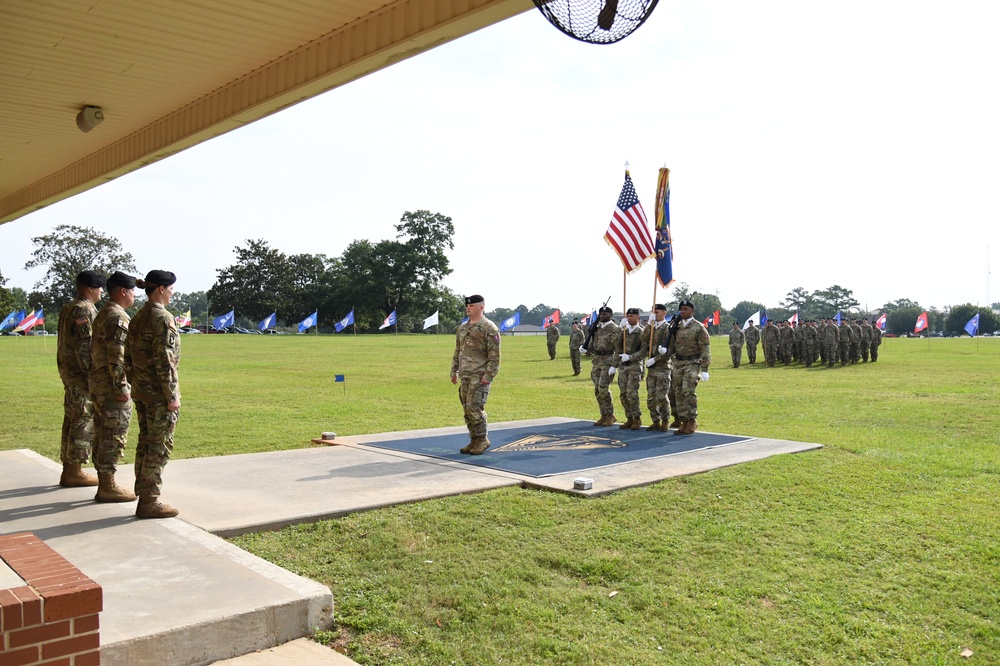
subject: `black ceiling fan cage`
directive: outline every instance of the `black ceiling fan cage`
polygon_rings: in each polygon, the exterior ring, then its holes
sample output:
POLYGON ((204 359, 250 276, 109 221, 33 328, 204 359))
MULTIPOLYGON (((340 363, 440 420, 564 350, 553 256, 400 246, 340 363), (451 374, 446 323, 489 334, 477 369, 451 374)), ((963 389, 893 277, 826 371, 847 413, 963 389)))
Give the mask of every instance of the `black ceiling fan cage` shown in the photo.
POLYGON ((658 0, 533 0, 534 4, 550 23, 564 33, 583 42, 597 44, 610 44, 620 41, 629 35, 645 22, 657 4, 658 0))

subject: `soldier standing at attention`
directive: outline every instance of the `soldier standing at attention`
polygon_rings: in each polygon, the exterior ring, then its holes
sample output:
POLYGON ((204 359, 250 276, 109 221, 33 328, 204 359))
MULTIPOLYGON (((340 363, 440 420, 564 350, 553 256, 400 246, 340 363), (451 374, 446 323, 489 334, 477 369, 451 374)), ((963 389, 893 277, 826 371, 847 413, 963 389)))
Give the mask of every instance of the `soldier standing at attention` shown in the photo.
POLYGON ((756 360, 756 356, 757 346, 760 342, 760 330, 755 326, 753 322, 750 322, 745 332, 746 345, 749 364, 755 364, 756 360))
MULTIPOLYGON (((107 281, 108 300, 94 321, 91 349, 92 364, 89 375, 89 389, 94 408, 94 421, 95 429, 93 459, 98 473, 99 485, 95 500, 99 502, 126 502, 136 500, 136 495, 119 486, 114 479, 118 464, 127 442, 129 425, 133 410, 130 398, 131 388, 127 378, 125 364, 125 347, 128 336, 130 318, 125 310, 134 304, 136 278, 116 271, 107 281)), ((144 281, 138 279, 138 286, 143 287, 144 281)))
POLYGON ((777 358, 780 339, 780 334, 777 327, 774 325, 773 320, 769 319, 764 327, 762 334, 765 357, 767 367, 774 367, 777 358))
POLYGON ((672 384, 676 391, 678 418, 680 423, 674 435, 694 434, 697 428, 697 420, 698 412, 696 391, 698 383, 709 379, 708 368, 711 360, 710 339, 706 327, 694 318, 694 304, 688 300, 682 300, 679 305, 681 320, 671 340, 670 349, 673 360, 672 384))
POLYGON ((852 364, 856 364, 860 359, 860 349, 862 334, 862 332, 859 320, 855 319, 848 324, 851 331, 850 358, 852 364))
POLYGON ((878 348, 882 341, 882 329, 877 325, 872 328, 872 339, 870 349, 871 359, 872 363, 877 362, 878 354, 878 348))
POLYGON ((174 273, 155 269, 145 276, 145 290, 148 300, 131 322, 125 350, 126 369, 131 385, 139 427, 135 464, 136 493, 138 497, 136 516, 140 518, 164 518, 178 515, 178 510, 160 501, 162 486, 162 473, 173 449, 173 438, 181 404, 178 371, 180 352, 180 337, 174 318, 166 309, 171 298, 176 277, 174 273))
POLYGON ((87 462, 92 452, 93 430, 93 408, 89 393, 88 378, 91 365, 91 351, 92 325, 97 313, 95 305, 101 298, 107 278, 96 271, 84 270, 76 276, 77 297, 61 309, 58 322, 57 357, 58 371, 64 387, 64 418, 62 428, 60 456, 63 468, 59 484, 64 487, 85 487, 98 485, 98 479, 82 470, 82 465, 87 462))
POLYGON ((869 354, 873 336, 873 330, 867 318, 863 318, 861 326, 861 338, 860 349, 862 361, 867 364, 869 358, 869 354))
POLYGON ((816 359, 816 349, 819 336, 816 326, 816 322, 812 320, 807 320, 802 331, 803 341, 803 360, 807 369, 816 359))
POLYGON ((732 325, 732 329, 729 334, 729 345, 731 352, 733 367, 737 368, 740 366, 742 358, 742 350, 745 338, 744 333, 740 330, 735 320, 732 325))
POLYGON ((653 330, 649 356, 645 362, 647 370, 646 384, 647 392, 647 406, 652 423, 646 430, 653 431, 668 431, 670 420, 670 407, 669 402, 671 363, 667 347, 669 343, 669 325, 666 319, 666 307, 662 304, 655 304, 654 309, 655 321, 650 324, 653 330))
POLYGON ((848 364, 850 360, 850 350, 852 334, 851 330, 846 318, 842 318, 838 328, 839 334, 839 357, 842 366, 848 364))
POLYGON ((492 382, 499 371, 500 359, 500 338, 497 326, 483 315, 485 306, 483 295, 473 295, 465 298, 468 321, 460 325, 456 334, 456 348, 452 360, 450 377, 452 384, 459 384, 459 397, 463 407, 465 420, 470 436, 470 443, 459 450, 462 454, 481 455, 489 448, 487 413, 485 407, 492 382))
POLYGON ((644 334, 645 329, 639 322, 640 311, 636 308, 629 308, 626 313, 627 325, 620 331, 624 342, 618 346, 619 351, 624 347, 624 351, 613 356, 612 370, 618 373, 618 383, 620 391, 620 400, 628 419, 619 428, 637 430, 641 425, 641 404, 639 398, 639 387, 643 377, 644 361, 649 353, 649 338, 644 334))
POLYGON ((556 357, 556 350, 558 341, 560 337, 560 333, 557 324, 550 321, 546 330, 546 333, 548 352, 550 356, 550 360, 554 360, 556 357))
POLYGON ((580 347, 584 344, 585 338, 585 334, 578 320, 574 320, 572 324, 572 329, 569 340, 569 345, 570 357, 574 376, 578 376, 581 371, 581 356, 580 347))
POLYGON ((780 353, 780 358, 783 364, 787 366, 791 364, 794 341, 794 334, 788 320, 783 320, 779 327, 780 353))
POLYGON ((831 368, 835 367, 838 355, 840 336, 840 329, 836 326, 831 318, 828 318, 824 327, 822 337, 822 343, 827 366, 831 368))
POLYGON ((620 352, 620 329, 612 320, 613 310, 609 307, 605 306, 599 309, 598 322, 594 325, 592 336, 587 346, 581 348, 581 352, 590 354, 592 361, 591 379, 594 385, 594 391, 600 412, 600 418, 592 425, 599 426, 610 426, 616 422, 613 400, 609 388, 615 371, 613 367, 613 355, 620 352))

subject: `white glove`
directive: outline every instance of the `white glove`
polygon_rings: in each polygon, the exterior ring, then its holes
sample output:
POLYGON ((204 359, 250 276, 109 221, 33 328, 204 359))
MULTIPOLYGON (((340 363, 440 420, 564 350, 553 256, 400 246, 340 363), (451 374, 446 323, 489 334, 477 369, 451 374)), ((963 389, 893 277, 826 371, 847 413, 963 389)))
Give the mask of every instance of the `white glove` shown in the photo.
POLYGON ((700 373, 700 377, 701 381, 706 381, 706 383, 709 379, 709 374, 707 371, 703 371, 700 373))
POLYGON ((607 373, 611 376, 614 376, 617 370, 617 368, 613 366, 611 367, 609 367, 609 372, 607 373))
POLYGON ((580 353, 584 354, 588 353, 586 348, 585 347, 581 345, 579 348, 580 353))
POLYGON ((666 355, 667 351, 667 348, 663 346, 658 346, 657 350, 660 355, 666 355))
POLYGON ((631 358, 629 354, 625 353, 624 353, 620 355, 620 357, 622 362, 628 362, 631 358))
POLYGON ((650 368, 648 367, 652 367, 656 362, 656 359, 651 357, 651 358, 646 359, 645 363, 645 367, 650 368))

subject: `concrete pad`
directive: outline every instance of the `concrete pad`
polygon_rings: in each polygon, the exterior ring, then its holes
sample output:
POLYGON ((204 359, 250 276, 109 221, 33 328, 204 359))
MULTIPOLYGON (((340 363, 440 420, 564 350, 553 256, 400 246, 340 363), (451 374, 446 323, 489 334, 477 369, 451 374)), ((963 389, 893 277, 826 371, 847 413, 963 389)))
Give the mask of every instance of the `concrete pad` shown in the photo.
POLYGON ((328 647, 319 644, 309 639, 304 638, 243 656, 216 662, 215 666, 353 666, 356 662, 328 647))
POLYGON ((30 531, 103 587, 104 605, 101 620, 102 663, 135 665, 206 664, 308 635, 314 626, 326 626, 332 611, 332 596, 328 588, 276 566, 178 519, 138 520, 134 517, 135 503, 101 504, 92 501, 96 488, 58 488, 61 466, 28 450, 0 451, 0 532, 30 531))

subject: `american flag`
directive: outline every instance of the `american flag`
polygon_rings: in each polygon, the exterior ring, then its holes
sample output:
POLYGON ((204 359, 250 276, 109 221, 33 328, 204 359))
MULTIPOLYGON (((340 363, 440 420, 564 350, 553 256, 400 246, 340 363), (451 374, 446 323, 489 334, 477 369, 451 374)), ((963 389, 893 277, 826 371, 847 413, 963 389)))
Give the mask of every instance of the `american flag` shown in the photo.
POLYGON ((654 254, 654 244, 648 228, 647 220, 628 171, 626 171, 624 184, 608 229, 604 236, 605 241, 614 249, 620 258, 627 273, 633 272, 654 254))

